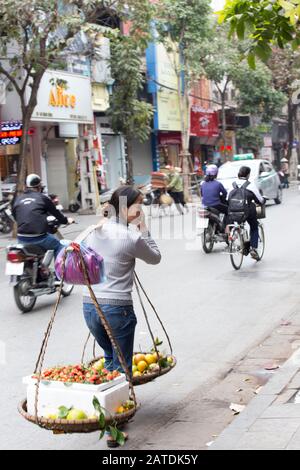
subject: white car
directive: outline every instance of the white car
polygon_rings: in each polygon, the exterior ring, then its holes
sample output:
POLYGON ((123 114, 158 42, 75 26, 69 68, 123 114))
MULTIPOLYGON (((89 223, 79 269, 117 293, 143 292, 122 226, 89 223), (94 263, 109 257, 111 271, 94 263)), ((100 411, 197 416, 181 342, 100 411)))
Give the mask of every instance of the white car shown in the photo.
POLYGON ((263 195, 269 199, 273 199, 277 205, 282 202, 282 189, 279 177, 273 166, 268 160, 249 158, 242 159, 242 155, 240 158, 237 158, 220 166, 217 179, 222 183, 224 187, 228 192, 232 190, 232 184, 237 179, 239 170, 242 166, 246 166, 250 167, 251 171, 249 180, 256 183, 257 187, 261 190, 263 195))

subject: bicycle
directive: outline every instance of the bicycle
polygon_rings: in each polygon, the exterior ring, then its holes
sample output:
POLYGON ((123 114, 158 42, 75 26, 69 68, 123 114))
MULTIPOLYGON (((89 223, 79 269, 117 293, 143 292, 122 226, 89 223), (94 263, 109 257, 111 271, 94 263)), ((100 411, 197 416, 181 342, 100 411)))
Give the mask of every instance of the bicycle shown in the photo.
MULTIPOLYGON (((231 263, 235 270, 239 270, 242 265, 244 256, 248 255, 250 251, 250 239, 249 230, 246 226, 246 222, 239 223, 235 222, 228 226, 230 230, 229 235, 229 251, 231 263)), ((262 223, 258 221, 259 238, 257 251, 259 258, 256 260, 260 262, 263 257, 265 249, 265 238, 264 229, 262 223)))

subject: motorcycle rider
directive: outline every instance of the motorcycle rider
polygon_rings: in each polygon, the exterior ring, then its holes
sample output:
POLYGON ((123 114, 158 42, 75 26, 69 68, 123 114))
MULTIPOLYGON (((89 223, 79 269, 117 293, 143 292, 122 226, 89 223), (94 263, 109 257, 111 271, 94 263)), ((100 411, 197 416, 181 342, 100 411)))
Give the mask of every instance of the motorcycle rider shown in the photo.
POLYGON ((218 167, 213 164, 207 166, 205 172, 206 176, 204 181, 202 182, 200 186, 203 207, 213 208, 226 215, 228 212, 228 207, 226 199, 227 195, 227 192, 223 185, 218 181, 216 180, 218 173, 218 167))
MULTIPOLYGON (((250 227, 250 254, 253 259, 259 260, 259 255, 257 251, 259 237, 258 222, 256 210, 256 204, 261 205, 265 204, 266 200, 260 193, 259 190, 254 182, 249 183, 249 179, 251 170, 248 166, 242 166, 239 171, 238 178, 233 185, 239 188, 243 187, 245 184, 245 190, 246 198, 248 202, 249 211, 246 220, 250 227)), ((234 188, 228 193, 228 200, 230 199, 230 195, 234 188)), ((230 213, 229 216, 230 219, 230 213)))
POLYGON ((52 215, 62 224, 66 225, 75 222, 72 218, 65 217, 56 207, 49 197, 42 193, 42 184, 40 176, 36 174, 29 174, 26 179, 26 188, 23 194, 17 196, 14 202, 12 212, 17 224, 18 232, 18 242, 24 245, 37 245, 46 251, 53 250, 55 258, 63 246, 60 241, 48 232, 48 227, 47 216, 52 215))

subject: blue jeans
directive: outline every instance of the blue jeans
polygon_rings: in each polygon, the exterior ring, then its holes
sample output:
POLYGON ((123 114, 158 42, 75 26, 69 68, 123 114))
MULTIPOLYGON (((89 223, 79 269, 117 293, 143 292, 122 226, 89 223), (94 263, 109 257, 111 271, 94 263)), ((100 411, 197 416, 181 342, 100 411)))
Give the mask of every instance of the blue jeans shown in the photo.
MULTIPOLYGON (((126 306, 104 305, 100 305, 101 309, 112 329, 114 337, 122 352, 130 373, 132 370, 132 362, 134 342, 134 335, 137 322, 133 307, 132 305, 126 306)), ((96 340, 100 347, 104 350, 105 364, 106 369, 110 371, 117 370, 124 372, 117 355, 107 334, 102 324, 99 316, 94 305, 87 303, 83 303, 83 309, 85 320, 90 331, 96 340)))
POLYGON ((28 244, 33 245, 37 245, 44 249, 45 251, 49 250, 53 250, 55 258, 56 258, 60 250, 64 247, 57 238, 50 234, 46 234, 39 237, 23 237, 19 236, 17 241, 24 245, 28 244))
POLYGON ((258 247, 259 235, 258 225, 258 221, 256 216, 251 216, 247 218, 247 221, 250 227, 250 246, 255 249, 259 248, 258 247))

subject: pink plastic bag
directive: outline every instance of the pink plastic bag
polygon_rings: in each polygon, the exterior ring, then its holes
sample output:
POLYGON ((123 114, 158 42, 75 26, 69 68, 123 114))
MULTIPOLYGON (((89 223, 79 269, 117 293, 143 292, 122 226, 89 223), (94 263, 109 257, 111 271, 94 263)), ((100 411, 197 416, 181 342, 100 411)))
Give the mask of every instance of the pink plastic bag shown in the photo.
POLYGON ((74 285, 87 285, 85 279, 81 264, 79 253, 81 251, 85 264, 89 280, 91 285, 104 282, 104 262, 103 257, 90 248, 83 244, 71 243, 69 246, 61 250, 56 259, 55 264, 55 271, 58 278, 61 279, 63 272, 63 261, 66 250, 67 252, 65 267, 64 279, 66 283, 74 285))

